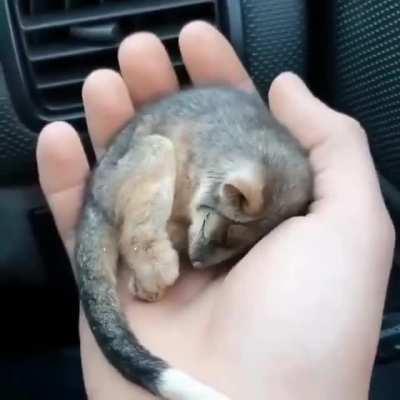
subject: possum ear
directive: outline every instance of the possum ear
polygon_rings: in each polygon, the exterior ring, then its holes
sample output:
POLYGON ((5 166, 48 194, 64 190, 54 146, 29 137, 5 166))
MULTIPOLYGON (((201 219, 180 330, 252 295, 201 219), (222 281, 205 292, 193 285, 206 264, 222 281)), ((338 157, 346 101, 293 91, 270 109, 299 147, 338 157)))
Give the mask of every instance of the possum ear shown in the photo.
POLYGON ((224 202, 226 202, 237 209, 244 214, 252 217, 261 214, 264 209, 266 200, 266 182, 263 178, 262 174, 252 173, 247 174, 242 172, 236 175, 233 175, 227 178, 222 187, 222 197, 224 197, 224 202))

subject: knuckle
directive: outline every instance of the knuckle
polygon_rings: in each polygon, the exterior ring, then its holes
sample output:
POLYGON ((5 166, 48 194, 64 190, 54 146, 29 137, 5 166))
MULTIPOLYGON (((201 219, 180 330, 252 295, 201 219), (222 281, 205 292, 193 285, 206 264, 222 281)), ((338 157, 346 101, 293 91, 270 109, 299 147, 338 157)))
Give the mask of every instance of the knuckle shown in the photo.
POLYGON ((365 131, 362 126, 360 122, 356 119, 350 116, 342 114, 342 119, 344 127, 356 135, 360 135, 361 136, 365 135, 365 131))
POLYGON ((390 213, 386 211, 385 216, 382 223, 382 236, 387 243, 393 246, 395 242, 396 238, 396 232, 394 224, 389 214, 390 213))
POLYGON ((341 135, 344 139, 353 141, 357 144, 367 144, 368 142, 366 131, 358 120, 350 116, 345 114, 339 113, 339 123, 341 127, 340 132, 341 130, 341 135))
POLYGON ((365 229, 368 229, 371 233, 371 237, 373 240, 373 246, 383 246, 386 248, 394 248, 396 237, 396 232, 394 224, 388 211, 382 203, 380 212, 376 212, 376 217, 371 219, 371 215, 367 218, 368 222, 368 226, 365 226, 365 229), (375 228, 371 231, 371 226, 375 228))

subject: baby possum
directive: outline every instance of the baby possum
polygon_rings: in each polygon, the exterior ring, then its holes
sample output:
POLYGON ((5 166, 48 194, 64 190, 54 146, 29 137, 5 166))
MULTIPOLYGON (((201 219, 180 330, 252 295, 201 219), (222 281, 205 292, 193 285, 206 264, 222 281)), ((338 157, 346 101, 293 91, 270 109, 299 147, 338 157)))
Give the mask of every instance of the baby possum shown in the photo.
POLYGON ((311 198, 312 178, 306 153, 284 127, 274 120, 258 95, 223 87, 211 87, 185 90, 145 107, 121 132, 101 159, 92 175, 78 233, 76 251, 77 278, 82 305, 92 331, 102 351, 112 365, 126 378, 162 398, 172 400, 221 400, 227 398, 180 371, 173 369, 164 361, 144 349, 129 328, 121 308, 116 287, 117 268, 122 265, 130 271, 129 288, 132 294, 146 301, 157 301, 176 280, 179 274, 178 253, 187 254, 194 268, 205 268, 244 253, 275 226, 286 219, 304 212, 311 198))

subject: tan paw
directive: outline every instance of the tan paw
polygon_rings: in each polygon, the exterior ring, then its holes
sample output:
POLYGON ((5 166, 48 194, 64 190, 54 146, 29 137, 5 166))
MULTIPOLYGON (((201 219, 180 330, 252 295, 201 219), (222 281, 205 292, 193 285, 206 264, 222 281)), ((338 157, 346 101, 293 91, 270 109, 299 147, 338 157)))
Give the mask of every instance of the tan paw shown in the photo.
POLYGON ((133 275, 130 279, 129 284, 129 289, 131 294, 137 298, 144 301, 151 302, 155 302, 162 299, 166 291, 166 288, 162 288, 160 287, 152 290, 148 290, 143 287, 140 283, 138 285, 137 280, 133 275))
POLYGON ((176 252, 172 249, 161 249, 158 245, 150 251, 150 255, 147 250, 146 255, 151 257, 137 257, 135 267, 131 272, 132 274, 129 283, 129 289, 132 295, 144 301, 152 302, 160 300, 164 295, 168 287, 173 286, 179 275, 179 260, 176 252))

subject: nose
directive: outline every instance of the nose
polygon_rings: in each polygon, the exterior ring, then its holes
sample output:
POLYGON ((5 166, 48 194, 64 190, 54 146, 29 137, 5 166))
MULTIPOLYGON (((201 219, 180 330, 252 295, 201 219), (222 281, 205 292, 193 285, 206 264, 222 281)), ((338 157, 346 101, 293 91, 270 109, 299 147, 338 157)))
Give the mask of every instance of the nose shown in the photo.
POLYGON ((200 248, 196 249, 196 251, 192 254, 190 254, 190 260, 194 268, 197 269, 205 268, 206 266, 206 261, 210 252, 207 248, 207 246, 203 246, 200 248))
POLYGON ((215 244, 215 243, 211 241, 209 242, 205 242, 198 244, 197 248, 192 248, 189 257, 192 264, 194 268, 199 269, 205 268, 215 264, 215 259, 217 254, 221 251, 221 247, 215 244))
POLYGON ((193 261, 192 264, 195 269, 199 269, 203 268, 203 263, 200 261, 193 261))

